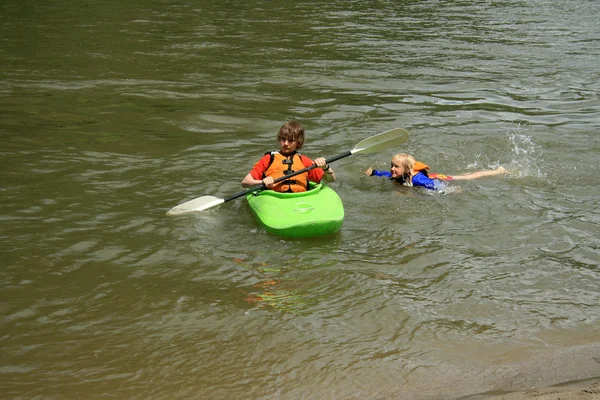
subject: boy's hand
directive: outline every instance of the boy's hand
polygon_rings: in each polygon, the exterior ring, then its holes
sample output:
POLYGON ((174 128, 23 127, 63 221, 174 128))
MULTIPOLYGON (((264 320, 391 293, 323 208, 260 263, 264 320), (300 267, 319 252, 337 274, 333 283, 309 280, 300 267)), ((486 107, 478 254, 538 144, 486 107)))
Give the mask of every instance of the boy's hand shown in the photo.
POLYGON ((326 165, 327 166, 325 158, 321 157, 316 159, 312 162, 317 166, 323 168, 321 169, 326 169, 326 165))
POLYGON ((262 181, 266 188, 272 188, 274 185, 274 180, 272 177, 268 176, 264 178, 263 181, 262 181))

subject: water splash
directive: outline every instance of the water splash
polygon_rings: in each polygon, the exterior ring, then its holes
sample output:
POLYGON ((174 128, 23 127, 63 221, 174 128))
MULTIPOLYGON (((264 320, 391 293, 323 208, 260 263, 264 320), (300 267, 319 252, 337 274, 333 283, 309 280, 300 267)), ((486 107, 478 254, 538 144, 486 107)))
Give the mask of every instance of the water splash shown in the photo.
POLYGON ((543 178, 547 176, 542 170, 541 164, 543 163, 543 150, 540 145, 537 145, 530 136, 520 132, 513 132, 508 139, 513 154, 512 158, 506 167, 507 171, 511 176, 520 178, 531 177, 543 178))

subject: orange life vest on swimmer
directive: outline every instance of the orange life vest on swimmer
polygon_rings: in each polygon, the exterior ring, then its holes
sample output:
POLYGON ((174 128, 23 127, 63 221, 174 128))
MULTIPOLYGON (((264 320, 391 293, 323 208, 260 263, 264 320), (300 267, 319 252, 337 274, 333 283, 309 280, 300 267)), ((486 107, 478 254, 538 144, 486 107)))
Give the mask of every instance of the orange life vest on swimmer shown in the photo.
MULTIPOLYGON (((274 180, 305 168, 299 153, 295 152, 288 156, 286 156, 277 151, 266 153, 271 155, 270 163, 263 175, 263 178, 270 175, 274 180)), ((303 192, 307 190, 308 184, 308 172, 306 172, 293 176, 292 178, 278 183, 272 189, 279 192, 303 192)))
POLYGON ((414 174, 421 172, 422 173, 427 176, 428 176, 428 171, 426 171, 430 168, 425 164, 421 162, 417 161, 415 161, 415 163, 413 167, 413 170, 414 174))
POLYGON ((426 176, 431 179, 438 179, 444 181, 448 181, 453 180, 452 176, 447 175, 439 173, 431 173, 428 171, 429 167, 423 163, 416 160, 413 170, 415 174, 419 172, 423 173, 426 176))

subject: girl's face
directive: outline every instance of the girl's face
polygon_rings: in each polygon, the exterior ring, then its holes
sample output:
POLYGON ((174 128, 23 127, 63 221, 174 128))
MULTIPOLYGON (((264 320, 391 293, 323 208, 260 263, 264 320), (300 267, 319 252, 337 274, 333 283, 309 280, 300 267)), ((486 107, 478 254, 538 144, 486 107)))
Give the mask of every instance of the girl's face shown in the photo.
POLYGON ((286 155, 290 154, 296 150, 298 143, 298 142, 293 139, 284 138, 280 138, 280 152, 285 155, 286 155))
POLYGON ((390 168, 391 178, 400 178, 404 174, 404 170, 402 166, 399 164, 392 161, 391 164, 390 168))

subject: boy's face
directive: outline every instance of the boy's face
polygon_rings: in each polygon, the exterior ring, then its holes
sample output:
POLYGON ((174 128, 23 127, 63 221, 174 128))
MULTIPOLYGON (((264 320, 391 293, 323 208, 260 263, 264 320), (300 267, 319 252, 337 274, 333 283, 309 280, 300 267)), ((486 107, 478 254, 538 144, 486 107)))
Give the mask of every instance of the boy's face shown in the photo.
POLYGON ((295 151, 297 147, 298 143, 294 139, 290 138, 280 138, 280 148, 281 146, 280 152, 285 155, 287 155, 295 151))

